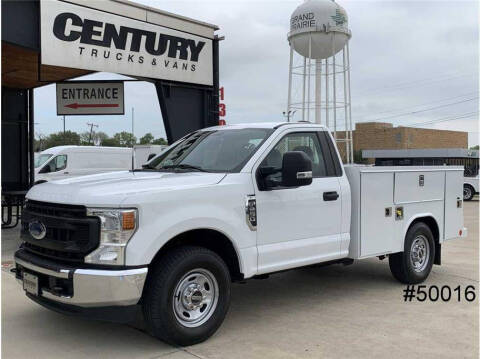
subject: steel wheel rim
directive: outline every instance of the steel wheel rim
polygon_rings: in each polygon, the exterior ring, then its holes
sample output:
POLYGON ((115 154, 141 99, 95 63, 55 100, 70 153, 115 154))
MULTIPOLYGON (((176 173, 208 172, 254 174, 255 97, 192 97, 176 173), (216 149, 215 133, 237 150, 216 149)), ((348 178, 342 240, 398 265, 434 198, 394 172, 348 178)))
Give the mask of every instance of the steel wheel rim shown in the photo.
POLYGON ((413 241, 411 246, 410 255, 410 259, 413 269, 417 272, 422 272, 427 266, 429 261, 430 253, 430 249, 429 244, 427 238, 423 235, 418 235, 413 241))
POLYGON ((471 189, 468 187, 464 187, 463 192, 464 199, 466 199, 470 198, 471 194, 471 189))
POLYGON ((173 293, 173 311, 178 322, 185 327, 197 327, 202 325, 211 317, 215 310, 218 303, 219 290, 217 281, 211 272, 202 268, 197 268, 186 273, 178 282, 173 293))

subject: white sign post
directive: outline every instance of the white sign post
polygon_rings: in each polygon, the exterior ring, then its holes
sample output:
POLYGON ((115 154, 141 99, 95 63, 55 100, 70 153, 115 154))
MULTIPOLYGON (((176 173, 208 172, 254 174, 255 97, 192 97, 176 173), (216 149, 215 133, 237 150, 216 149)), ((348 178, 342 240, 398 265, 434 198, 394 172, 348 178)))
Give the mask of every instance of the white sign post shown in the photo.
POLYGON ((160 79, 213 86, 213 48, 212 39, 125 17, 61 1, 43 0, 40 2, 41 26, 41 64, 97 71, 101 71, 141 77, 160 79))
POLYGON ((108 81, 104 82, 92 81, 69 81, 57 83, 56 89, 57 107, 57 115, 124 115, 124 85, 123 81, 108 81))

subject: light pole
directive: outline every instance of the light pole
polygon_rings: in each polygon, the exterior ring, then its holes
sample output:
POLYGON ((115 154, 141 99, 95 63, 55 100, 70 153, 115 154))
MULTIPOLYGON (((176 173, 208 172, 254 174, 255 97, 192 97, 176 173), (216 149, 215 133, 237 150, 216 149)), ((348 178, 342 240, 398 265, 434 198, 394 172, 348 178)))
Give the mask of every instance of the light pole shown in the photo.
POLYGON ((62 119, 63 121, 63 132, 64 144, 66 144, 66 136, 65 132, 66 132, 65 120, 65 116, 64 114, 62 119))

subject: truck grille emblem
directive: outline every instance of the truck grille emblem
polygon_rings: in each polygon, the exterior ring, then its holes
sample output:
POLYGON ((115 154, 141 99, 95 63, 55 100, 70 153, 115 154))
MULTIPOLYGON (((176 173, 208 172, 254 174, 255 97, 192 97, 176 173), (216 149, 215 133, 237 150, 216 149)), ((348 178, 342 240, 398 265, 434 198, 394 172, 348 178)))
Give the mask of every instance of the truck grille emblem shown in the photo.
POLYGON ((29 232, 33 238, 34 238, 38 240, 42 239, 46 236, 47 230, 45 226, 42 222, 36 220, 29 223, 29 232))

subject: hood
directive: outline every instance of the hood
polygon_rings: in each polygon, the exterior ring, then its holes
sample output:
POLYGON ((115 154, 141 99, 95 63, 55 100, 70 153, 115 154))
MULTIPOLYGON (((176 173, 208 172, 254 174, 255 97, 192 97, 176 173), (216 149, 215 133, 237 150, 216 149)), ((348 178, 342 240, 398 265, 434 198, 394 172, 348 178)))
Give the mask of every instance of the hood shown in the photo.
POLYGON ((179 173, 140 171, 135 172, 125 171, 114 172, 71 178, 48 182, 37 185, 31 188, 26 197, 31 200, 59 203, 104 206, 119 206, 127 197, 145 193, 154 193, 213 185, 218 183, 225 177, 225 173, 183 172, 179 173))

